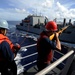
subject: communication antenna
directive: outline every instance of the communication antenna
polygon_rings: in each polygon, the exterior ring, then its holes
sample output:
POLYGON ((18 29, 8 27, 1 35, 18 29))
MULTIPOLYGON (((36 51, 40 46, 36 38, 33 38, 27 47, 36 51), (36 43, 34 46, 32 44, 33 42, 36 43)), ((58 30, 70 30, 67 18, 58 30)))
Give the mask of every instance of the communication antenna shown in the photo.
POLYGON ((36 15, 37 17, 37 7, 35 10, 36 15))

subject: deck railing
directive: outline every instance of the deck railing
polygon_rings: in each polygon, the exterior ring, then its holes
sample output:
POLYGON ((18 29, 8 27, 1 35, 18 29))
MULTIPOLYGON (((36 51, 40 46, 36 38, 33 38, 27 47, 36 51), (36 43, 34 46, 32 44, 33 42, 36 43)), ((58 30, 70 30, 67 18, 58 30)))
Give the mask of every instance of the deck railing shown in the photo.
MULTIPOLYGON (((51 71, 52 70, 63 61, 73 54, 75 52, 72 50, 70 51, 66 54, 53 63, 41 71, 35 74, 36 75, 44 75, 51 71)), ((69 63, 69 62, 68 61, 68 63, 69 63)))
MULTIPOLYGON (((66 65, 64 66, 68 66, 67 65, 69 66, 64 68, 62 72, 63 72, 61 75, 67 75, 66 74, 72 61, 74 56, 74 50, 70 50, 69 52, 64 55, 62 52, 61 55, 63 56, 56 61, 51 64, 47 67, 41 71, 35 74, 36 75, 44 75, 51 71, 52 70, 66 59, 69 59, 65 62, 69 64, 66 65), (65 70, 66 71, 65 74, 64 73, 63 71, 65 70)), ((28 55, 24 57, 21 57, 15 60, 15 61, 25 59, 31 57, 38 54, 37 53, 36 51, 35 53, 28 55)), ((36 44, 31 44, 33 45, 29 45, 27 46, 21 47, 21 49, 25 49, 31 47, 36 46, 36 44)), ((22 66, 25 67, 32 64, 36 62, 38 60, 34 60, 34 61, 24 65, 22 66)), ((60 52, 55 50, 57 52, 60 54, 60 52)))
POLYGON ((33 44, 26 46, 20 48, 22 49, 32 47, 32 46, 36 46, 38 44, 33 44))

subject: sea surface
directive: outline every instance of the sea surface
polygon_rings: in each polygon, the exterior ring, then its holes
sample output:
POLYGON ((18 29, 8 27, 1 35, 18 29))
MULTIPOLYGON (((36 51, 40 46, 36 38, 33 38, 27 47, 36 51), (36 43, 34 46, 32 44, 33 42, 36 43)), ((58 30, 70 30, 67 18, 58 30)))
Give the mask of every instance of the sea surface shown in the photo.
POLYGON ((9 29, 7 35, 14 44, 18 42, 18 34, 20 31, 16 29, 16 24, 18 24, 22 21, 7 21, 9 26, 9 29))
MULTIPOLYGON (((19 39, 20 38, 24 37, 25 35, 32 36, 34 39, 35 37, 34 36, 38 37, 38 35, 27 32, 20 30, 16 29, 16 25, 18 24, 18 25, 22 22, 20 21, 8 21, 9 27, 9 29, 7 35, 13 42, 13 43, 18 42, 20 42, 19 39), (14 38, 14 39, 13 40, 13 38, 14 38)), ((22 41, 22 40, 21 39, 21 41, 22 41)))
MULTIPOLYGON (((16 24, 19 24, 21 22, 19 21, 8 21, 9 27, 9 29, 7 35, 13 43, 14 44, 18 43, 19 44, 20 44, 19 39, 20 39, 18 35, 19 32, 21 32, 16 29, 16 24)), ((16 60, 21 57, 21 53, 18 53, 15 59, 13 59, 18 61, 15 61, 17 65, 17 67, 18 71, 17 69, 17 74, 19 74, 24 71, 23 66, 20 64, 21 60, 16 60), (21 69, 19 69, 20 68, 21 66, 21 69)), ((22 45, 21 44, 21 46, 22 46, 22 45)))
POLYGON ((34 59, 38 58, 36 57, 38 56, 33 54, 37 54, 35 53, 36 51, 36 47, 32 47, 28 48, 25 47, 25 48, 22 47, 27 46, 37 43, 36 42, 34 39, 36 38, 33 36, 36 36, 32 34, 24 31, 18 30, 16 28, 16 24, 20 24, 22 22, 20 21, 8 21, 9 27, 9 29, 7 35, 13 43, 14 44, 18 43, 19 45, 20 43, 21 48, 18 52, 14 60, 15 60, 15 61, 17 65, 17 74, 19 74, 30 68, 30 67, 34 65, 33 63, 33 65, 29 65, 31 61, 32 63, 34 60, 34 59), (34 55, 32 57, 31 53, 32 54, 34 55), (26 57, 25 58, 25 56, 26 56, 26 57), (27 57, 28 57, 28 58, 27 59, 27 57), (23 59, 22 60, 22 58, 23 58, 23 59))

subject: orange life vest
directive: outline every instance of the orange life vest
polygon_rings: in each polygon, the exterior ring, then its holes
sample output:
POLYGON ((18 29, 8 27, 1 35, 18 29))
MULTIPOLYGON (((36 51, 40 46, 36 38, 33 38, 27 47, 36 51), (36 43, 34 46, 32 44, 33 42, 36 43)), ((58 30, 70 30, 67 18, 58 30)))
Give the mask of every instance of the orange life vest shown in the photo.
POLYGON ((8 37, 2 34, 0 34, 0 43, 4 42, 2 41, 7 41, 8 42, 13 53, 15 52, 14 45, 9 39, 8 37))
POLYGON ((53 57, 53 52, 51 48, 49 51, 49 53, 47 53, 47 50, 44 55, 44 51, 41 50, 40 45, 41 44, 40 41, 43 42, 44 41, 41 41, 43 38, 48 38, 47 34, 46 36, 44 32, 43 32, 39 35, 41 35, 37 42, 37 47, 38 53, 39 57, 38 55, 38 60, 40 60, 42 62, 46 63, 50 63, 52 61, 53 57), (44 58, 40 58, 44 56, 45 56, 44 58))

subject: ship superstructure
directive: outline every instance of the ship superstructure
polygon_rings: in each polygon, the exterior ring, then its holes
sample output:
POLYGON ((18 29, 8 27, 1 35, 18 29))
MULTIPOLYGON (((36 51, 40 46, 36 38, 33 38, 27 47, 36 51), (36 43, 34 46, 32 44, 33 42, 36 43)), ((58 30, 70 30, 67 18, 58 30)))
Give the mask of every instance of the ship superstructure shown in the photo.
POLYGON ((41 34, 39 33, 42 32, 45 28, 46 23, 48 22, 48 18, 43 16, 40 16, 30 15, 28 16, 24 19, 22 21, 19 25, 16 25, 16 28, 22 30, 33 33, 37 34, 41 34))

